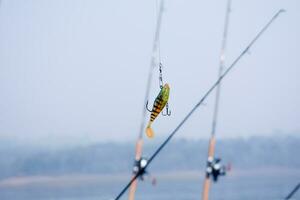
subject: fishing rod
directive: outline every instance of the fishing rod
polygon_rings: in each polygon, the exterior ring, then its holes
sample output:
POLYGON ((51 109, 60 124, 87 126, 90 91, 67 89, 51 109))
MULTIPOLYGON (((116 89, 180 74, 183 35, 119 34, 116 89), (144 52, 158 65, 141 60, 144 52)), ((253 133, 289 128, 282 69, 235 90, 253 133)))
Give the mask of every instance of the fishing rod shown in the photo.
MULTIPOLYGON (((214 110, 212 124, 211 134, 209 142, 208 153, 207 163, 205 177, 203 185, 202 198, 204 200, 208 200, 211 180, 210 178, 212 177, 214 181, 217 181, 219 175, 225 175, 225 167, 219 164, 220 160, 220 158, 216 159, 215 156, 215 145, 216 141, 215 139, 215 135, 217 124, 220 97, 221 87, 221 82, 216 88, 216 92, 214 110)), ((225 22, 223 36, 221 48, 220 59, 219 63, 218 78, 222 75, 225 64, 225 54, 227 39, 228 30, 229 22, 229 17, 231 9, 231 0, 228 0, 227 3, 226 13, 225 18, 225 22)))
MULTIPOLYGON (((153 160, 165 146, 172 138, 186 121, 187 121, 194 112, 206 99, 209 95, 223 79, 234 67, 238 62, 249 50, 252 46, 257 40, 273 22, 284 10, 280 9, 271 19, 261 30, 248 45, 225 71, 204 95, 200 100, 191 110, 183 119, 171 133, 165 140, 152 155, 149 159, 147 163, 145 163, 145 168, 144 166, 143 170, 147 169, 147 168, 153 160)), ((142 173, 142 171, 138 171, 132 179, 130 180, 116 197, 115 200, 117 200, 121 198, 121 197, 130 186, 142 173)))
POLYGON ((144 106, 147 104, 149 96, 151 83, 152 81, 153 70, 155 69, 156 65, 156 61, 157 53, 159 53, 160 58, 159 41, 161 25, 163 10, 164 0, 161 0, 160 3, 159 8, 156 25, 156 29, 153 42, 152 53, 150 63, 149 73, 147 82, 146 89, 145 97, 142 111, 141 122, 139 133, 136 144, 135 151, 135 160, 133 170, 133 180, 129 191, 129 195, 128 199, 130 200, 134 200, 134 198, 137 186, 137 182, 136 178, 134 178, 142 168, 142 164, 146 161, 142 156, 143 144, 143 134, 146 121, 146 110, 144 106))
POLYGON ((300 183, 298 183, 298 185, 289 193, 287 197, 285 197, 285 200, 287 200, 291 199, 294 195, 300 188, 300 183))

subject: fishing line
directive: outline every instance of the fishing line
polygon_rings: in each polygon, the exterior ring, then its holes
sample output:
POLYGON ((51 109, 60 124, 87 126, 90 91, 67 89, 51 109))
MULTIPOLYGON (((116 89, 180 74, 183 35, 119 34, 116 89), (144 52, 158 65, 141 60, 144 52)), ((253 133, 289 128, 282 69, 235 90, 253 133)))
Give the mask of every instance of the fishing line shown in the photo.
MULTIPOLYGON (((145 167, 145 171, 147 168, 153 160, 159 153, 164 147, 172 138, 181 127, 189 118, 194 112, 204 101, 209 95, 223 79, 233 68, 244 55, 248 52, 251 47, 257 40, 273 22, 284 10, 280 9, 271 19, 261 30, 254 38, 249 44, 232 63, 212 86, 204 95, 200 100, 192 109, 183 119, 179 124, 171 133, 166 139, 158 148, 148 160, 148 162, 145 167)), ((121 191, 114 200, 118 200, 124 193, 129 187, 134 180, 139 177, 141 173, 139 172, 138 172, 121 191)))
MULTIPOLYGON (((161 63, 161 48, 160 41, 160 37, 158 37, 157 44, 158 42, 157 52, 158 50, 157 54, 158 52, 158 63, 161 63)), ((156 0, 156 18, 158 18, 158 13, 160 12, 157 12, 161 10, 159 9, 160 7, 159 2, 162 0, 156 0)), ((162 7, 162 8, 163 11, 163 7, 162 7)), ((162 6, 164 6, 162 5, 161 5, 162 6)))
MULTIPOLYGON (((157 48, 158 62, 157 62, 159 66, 159 84, 160 90, 163 86, 163 84, 162 69, 163 67, 161 59, 161 50, 160 37, 158 37, 157 40, 157 48)), ((161 0, 156 0, 156 17, 158 14, 157 10, 159 10, 159 1, 161 0)))

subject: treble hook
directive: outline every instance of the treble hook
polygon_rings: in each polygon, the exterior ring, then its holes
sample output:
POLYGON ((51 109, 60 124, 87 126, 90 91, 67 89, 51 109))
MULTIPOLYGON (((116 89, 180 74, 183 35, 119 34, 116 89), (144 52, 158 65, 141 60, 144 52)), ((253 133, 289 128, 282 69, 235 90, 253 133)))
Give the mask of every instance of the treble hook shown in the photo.
MULTIPOLYGON (((171 114, 171 112, 168 107, 168 102, 166 105, 166 112, 165 114, 162 110, 162 115, 165 116, 170 116, 171 114)), ((148 102, 147 100, 146 106, 146 110, 151 113, 153 111, 148 108, 148 102)))
POLYGON ((170 116, 171 114, 171 112, 168 107, 168 102, 166 105, 166 115, 162 110, 162 115, 165 116, 170 116))
POLYGON ((148 102, 147 100, 146 107, 147 111, 149 111, 151 113, 153 111, 148 108, 148 102))

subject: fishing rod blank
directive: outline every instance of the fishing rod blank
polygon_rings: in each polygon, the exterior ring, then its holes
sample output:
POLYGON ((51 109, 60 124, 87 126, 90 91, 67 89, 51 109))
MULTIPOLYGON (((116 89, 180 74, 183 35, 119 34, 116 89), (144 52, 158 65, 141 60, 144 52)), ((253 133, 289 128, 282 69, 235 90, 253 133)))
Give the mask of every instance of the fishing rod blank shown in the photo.
MULTIPOLYGON (((227 38, 228 29, 229 21, 229 15, 231 8, 231 0, 228 0, 227 7, 224 30, 222 42, 221 52, 219 66, 218 77, 220 77, 222 75, 225 63, 225 53, 227 38)), ((213 115, 212 130, 211 135, 215 135, 217 123, 218 114, 219 108, 220 94, 221 88, 221 84, 219 84, 216 89, 216 97, 214 111, 213 115)))
MULTIPOLYGON (((219 175, 222 168, 222 167, 218 169, 220 170, 218 174, 218 175, 214 175, 216 173, 213 173, 215 169, 214 166, 216 164, 215 153, 215 145, 216 141, 215 139, 215 135, 217 124, 218 115, 220 98, 221 87, 220 83, 216 88, 216 92, 214 109, 212 123, 211 135, 210 137, 208 150, 208 154, 206 170, 203 186, 202 197, 203 200, 208 200, 209 196, 210 186, 211 180, 211 176, 212 174, 215 180, 217 180, 218 176, 219 175)), ((227 40, 227 36, 229 23, 229 17, 231 9, 231 0, 228 0, 227 3, 224 28, 223 37, 221 47, 220 58, 219 62, 218 77, 222 75, 225 63, 225 53, 227 40)))
MULTIPOLYGON (((161 25, 163 10, 164 0, 161 0, 160 2, 158 14, 157 18, 156 27, 153 43, 152 52, 148 77, 144 102, 142 112, 140 128, 139 133, 136 144, 135 151, 135 165, 139 163, 138 161, 142 159, 143 140, 144 126, 145 128, 146 113, 145 106, 148 101, 152 79, 153 71, 156 65, 156 61, 157 53, 158 53, 160 58, 159 41, 161 25)), ((134 198, 137 186, 137 182, 138 181, 134 180, 131 185, 130 188, 128 200, 134 200, 134 198)), ((136 174, 134 174, 133 177, 134 178, 136 174)))
POLYGON ((286 200, 288 200, 292 198, 293 195, 294 197, 294 195, 300 188, 300 183, 298 183, 298 184, 289 194, 285 199, 286 200))
MULTIPOLYGON (((257 40, 273 22, 284 10, 280 9, 271 19, 261 30, 254 38, 249 44, 240 54, 218 79, 204 95, 200 100, 192 109, 183 119, 179 124, 171 133, 152 155, 148 160, 144 168, 146 170, 147 168, 153 160, 159 153, 164 147, 172 138, 186 121, 187 121, 194 112, 205 100, 209 95, 223 79, 234 67, 238 62, 249 50, 252 46, 257 40)), ((129 187, 133 181, 141 175, 141 172, 138 172, 121 191, 114 200, 118 200, 124 193, 129 187)))

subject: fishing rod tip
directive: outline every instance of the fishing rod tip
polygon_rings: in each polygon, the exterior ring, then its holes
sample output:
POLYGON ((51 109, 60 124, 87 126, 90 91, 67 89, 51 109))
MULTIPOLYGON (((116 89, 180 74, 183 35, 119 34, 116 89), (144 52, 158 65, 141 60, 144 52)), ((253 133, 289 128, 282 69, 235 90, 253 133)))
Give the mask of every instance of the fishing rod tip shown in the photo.
POLYGON ((281 9, 280 8, 279 13, 286 12, 286 10, 285 9, 281 9))

